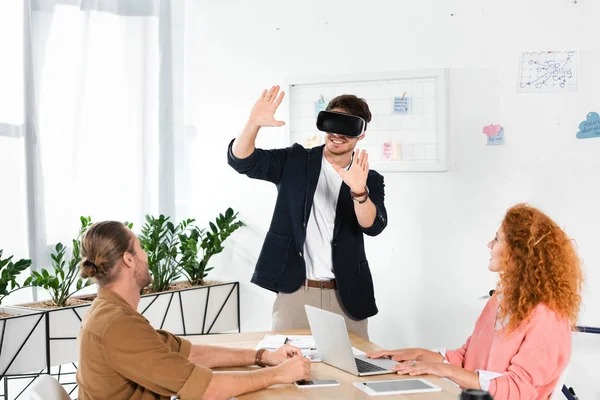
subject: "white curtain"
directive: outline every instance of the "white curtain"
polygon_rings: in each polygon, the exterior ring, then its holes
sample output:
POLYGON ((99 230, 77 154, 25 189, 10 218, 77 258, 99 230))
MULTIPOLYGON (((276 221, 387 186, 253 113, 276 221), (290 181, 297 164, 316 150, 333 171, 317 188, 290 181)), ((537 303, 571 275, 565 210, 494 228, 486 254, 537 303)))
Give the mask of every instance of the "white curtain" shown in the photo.
POLYGON ((84 11, 69 5, 58 5, 51 11, 32 11, 32 32, 34 79, 38 100, 37 112, 44 195, 44 209, 47 243, 53 244, 77 232, 79 215, 91 215, 94 220, 113 219, 141 223, 144 212, 157 212, 158 140, 158 21, 155 17, 134 18, 93 11, 84 11))
POLYGON ((9 197, 2 188, 0 218, 7 214, 11 217, 8 226, 0 221, 0 248, 17 249, 33 260, 32 269, 49 268, 49 250, 58 242, 68 245, 77 233, 80 215, 91 216, 94 221, 109 219, 133 222, 139 230, 145 214, 161 212, 176 217, 176 187, 175 158, 176 146, 183 130, 183 79, 175 75, 183 71, 183 54, 172 42, 182 37, 183 6, 181 1, 154 0, 9 0, 11 4, 20 3, 12 12, 11 20, 24 22, 15 30, 22 38, 20 45, 8 40, 17 62, 10 72, 0 70, 0 166, 3 183, 8 181, 9 197), (20 96, 2 96, 5 81, 12 84, 20 96), (13 238, 12 231, 22 234, 13 238), (7 102, 14 108, 4 107, 7 102))
MULTIPOLYGON (((23 103, 23 30, 23 1, 0 0, 0 249, 4 250, 3 258, 12 255, 17 259, 28 258, 27 231, 27 208, 25 160, 23 129, 24 120, 23 103)), ((27 300, 31 295, 31 291, 21 291, 16 293, 10 298, 5 299, 4 303, 10 300, 19 301, 27 300)))

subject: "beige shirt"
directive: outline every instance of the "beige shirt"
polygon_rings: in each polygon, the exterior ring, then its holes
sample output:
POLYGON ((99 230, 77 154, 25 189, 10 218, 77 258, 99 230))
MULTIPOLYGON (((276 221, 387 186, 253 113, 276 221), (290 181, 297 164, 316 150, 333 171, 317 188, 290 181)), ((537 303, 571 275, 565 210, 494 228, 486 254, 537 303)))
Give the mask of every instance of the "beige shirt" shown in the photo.
POLYGON ((191 349, 191 343, 168 332, 154 329, 145 318, 115 293, 107 289, 99 288, 97 296, 84 318, 79 336, 80 361, 76 378, 79 388, 79 400, 119 399, 140 400, 168 399, 175 395, 182 399, 200 399, 211 381, 212 370, 196 365, 188 359, 191 349))

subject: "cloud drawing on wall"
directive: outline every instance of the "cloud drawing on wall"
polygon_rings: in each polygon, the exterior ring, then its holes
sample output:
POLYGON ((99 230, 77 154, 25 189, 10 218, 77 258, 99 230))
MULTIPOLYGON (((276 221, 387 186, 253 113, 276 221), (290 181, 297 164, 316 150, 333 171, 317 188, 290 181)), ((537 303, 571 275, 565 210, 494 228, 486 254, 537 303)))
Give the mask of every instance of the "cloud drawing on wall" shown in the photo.
POLYGON ((600 115, 595 112, 591 112, 587 114, 586 120, 580 123, 579 127, 579 131, 576 136, 576 137, 580 139, 591 138, 600 138, 600 115))

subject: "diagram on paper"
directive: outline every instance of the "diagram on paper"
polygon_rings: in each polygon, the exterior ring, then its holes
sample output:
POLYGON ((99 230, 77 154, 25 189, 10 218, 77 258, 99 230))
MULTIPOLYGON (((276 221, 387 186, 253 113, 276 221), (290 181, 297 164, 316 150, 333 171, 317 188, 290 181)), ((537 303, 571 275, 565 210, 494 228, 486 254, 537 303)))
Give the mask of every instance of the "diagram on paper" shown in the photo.
POLYGON ((522 93, 550 93, 573 92, 577 92, 578 76, 578 61, 577 52, 573 51, 557 52, 533 52, 523 53, 521 59, 520 77, 518 91, 522 93))

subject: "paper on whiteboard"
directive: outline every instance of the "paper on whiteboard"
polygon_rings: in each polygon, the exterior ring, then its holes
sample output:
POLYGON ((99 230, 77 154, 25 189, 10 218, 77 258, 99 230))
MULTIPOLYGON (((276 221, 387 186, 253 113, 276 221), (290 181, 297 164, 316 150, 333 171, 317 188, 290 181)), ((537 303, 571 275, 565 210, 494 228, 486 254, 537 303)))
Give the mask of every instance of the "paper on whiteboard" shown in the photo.
POLYGON ((488 126, 484 126, 482 131, 485 135, 489 137, 492 136, 497 136, 502 128, 500 125, 490 125, 488 126))
POLYGON ((576 92, 578 84, 578 55, 576 51, 547 51, 545 52, 530 52, 522 53, 521 60, 518 92, 523 93, 559 93, 576 92))
POLYGON ((586 115, 586 120, 580 123, 578 132, 576 137, 580 139, 591 138, 600 138, 600 115, 595 112, 591 112, 586 115))
POLYGON ((401 96, 403 97, 394 97, 393 106, 393 113, 396 114, 405 114, 409 113, 409 106, 410 104, 409 97, 401 96))
POLYGON ((317 117, 320 111, 325 111, 329 102, 328 100, 327 102, 323 96, 319 96, 321 97, 315 102, 315 117, 317 117))
POLYGON ((501 128, 496 136, 487 136, 487 145, 503 145, 504 143, 504 132, 501 128))

